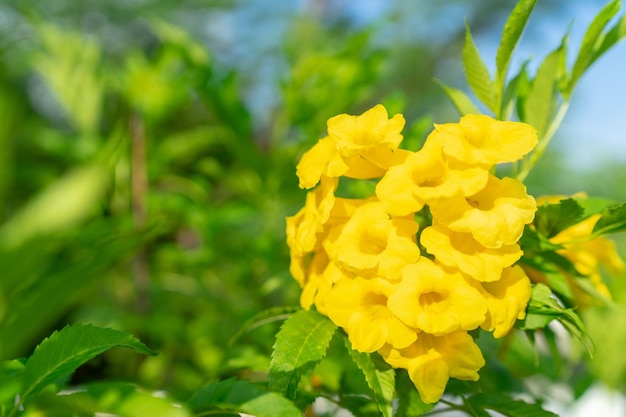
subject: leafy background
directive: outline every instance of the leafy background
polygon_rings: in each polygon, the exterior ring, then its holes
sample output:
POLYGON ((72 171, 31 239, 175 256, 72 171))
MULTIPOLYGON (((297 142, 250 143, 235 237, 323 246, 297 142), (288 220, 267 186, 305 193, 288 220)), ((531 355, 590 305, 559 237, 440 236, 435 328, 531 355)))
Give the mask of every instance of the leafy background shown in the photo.
MULTIPOLYGON (((125 349, 113 349, 89 361, 73 375, 73 385, 103 380, 131 380, 148 389, 164 389, 175 398, 187 398, 209 380, 236 377, 253 381, 264 379, 279 323, 271 321, 241 334, 240 329, 253 315, 272 307, 297 305, 299 288, 289 275, 283 221, 303 204, 304 192, 298 189, 294 169, 300 155, 324 133, 326 119, 341 112, 356 114, 382 101, 392 113, 403 112, 408 120, 405 136, 418 144, 433 122, 448 122, 458 117, 434 79, 463 88, 461 56, 465 16, 483 55, 491 56, 504 21, 515 2, 490 1, 421 3, 369 1, 358 5, 342 1, 255 2, 150 0, 131 2, 24 1, 0 4, 0 268, 0 360, 29 356, 40 340, 69 323, 90 323, 131 333, 160 355, 143 357, 125 349)), ((626 385, 626 360, 620 352, 626 338, 624 278, 609 281, 618 307, 590 309, 583 314, 596 345, 596 358, 590 362, 576 345, 564 359, 541 353, 536 360, 522 342, 515 343, 503 363, 516 377, 524 377, 535 391, 569 403, 598 381, 620 392, 626 385)), ((626 201, 624 161, 606 152, 592 159, 598 138, 579 133, 592 131, 625 143, 624 131, 587 117, 601 103, 586 100, 584 84, 553 146, 526 181, 534 195, 585 191, 592 195, 626 201), (598 128, 574 129, 579 124, 598 128)), ((523 59, 556 46, 572 18, 572 42, 584 28, 582 10, 600 10, 602 2, 571 1, 564 10, 559 0, 539 3, 519 51, 523 59)), ((335 363, 329 359, 319 372, 332 381, 335 363)), ((625 237, 617 235, 622 255, 625 237)), ((592 70, 584 82, 600 76, 592 70)), ((493 384, 514 384, 505 378, 493 384)))

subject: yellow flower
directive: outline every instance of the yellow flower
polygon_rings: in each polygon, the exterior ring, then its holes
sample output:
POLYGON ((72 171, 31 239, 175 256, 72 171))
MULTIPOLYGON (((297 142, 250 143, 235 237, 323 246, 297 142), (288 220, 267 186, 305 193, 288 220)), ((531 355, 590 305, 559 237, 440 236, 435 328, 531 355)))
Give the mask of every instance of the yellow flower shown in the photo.
POLYGON ((433 335, 442 335, 458 330, 469 330, 477 328, 484 320, 487 309, 487 302, 480 292, 469 284, 460 273, 445 269, 426 258, 421 258, 418 262, 405 267, 402 272, 402 280, 389 297, 388 304, 389 309, 407 325, 433 335))
POLYGON ((435 125, 435 130, 427 137, 427 142, 435 142, 443 147, 444 154, 459 161, 476 166, 490 167, 496 164, 515 161, 520 159, 537 145, 537 135, 535 129, 530 125, 518 122, 506 121, 499 121, 485 115, 468 115, 461 118, 460 123, 454 123, 435 125))
POLYGON ((327 126, 328 134, 334 141, 338 152, 345 157, 351 157, 359 154, 364 151, 377 147, 381 147, 391 149, 397 149, 403 138, 400 133, 404 126, 405 120, 401 114, 397 114, 388 120, 388 114, 384 106, 379 104, 365 112, 359 116, 353 116, 345 114, 336 116, 328 120, 327 126))
POLYGON ((522 268, 518 266, 514 266, 504 270, 501 279, 497 281, 481 283, 488 298, 488 313, 485 321, 481 326, 484 330, 493 331, 494 337, 499 338, 505 336, 511 329, 517 319, 524 319, 527 305, 531 295, 531 284, 529 279, 522 268))
POLYGON ((481 190, 486 185, 488 178, 487 169, 461 166, 457 163, 446 161, 438 145, 424 146, 420 151, 408 155, 402 164, 391 167, 379 182, 376 188, 376 194, 380 200, 384 201, 390 214, 397 215, 404 215, 419 211, 426 204, 434 200, 456 195, 469 196, 481 190))
POLYGON ((455 232, 443 226, 435 225, 422 230, 420 239, 422 244, 430 254, 434 255, 438 262, 449 267, 456 268, 465 274, 479 281, 488 282, 499 280, 503 269, 512 265, 524 254, 517 243, 504 245, 499 248, 486 248, 474 239, 470 233, 455 232))
POLYGON ((433 218, 433 223, 444 225, 454 231, 471 233, 474 238, 482 245, 489 248, 495 248, 516 243, 522 235, 524 226, 533 220, 536 209, 536 203, 533 197, 527 194, 525 186, 520 182, 508 177, 499 179, 490 174, 489 180, 485 188, 472 196, 464 197, 457 196, 432 203, 430 207, 433 218))
POLYGON ((308 310, 314 304, 319 312, 327 316, 326 302, 327 296, 334 284, 344 278, 349 278, 345 271, 332 262, 329 261, 328 256, 323 250, 316 252, 311 262, 303 289, 300 298, 300 303, 303 308, 308 310))
POLYGON ((304 153, 296 168, 296 173, 299 179, 299 184, 300 188, 312 188, 319 182, 322 175, 334 178, 339 177, 349 170, 349 166, 341 157, 337 151, 333 139, 326 137, 317 142, 311 149, 304 153))
POLYGON ((358 277, 353 279, 345 278, 338 281, 327 295, 325 305, 330 319, 336 324, 346 330, 353 348, 362 352, 373 352, 378 350, 386 343, 398 348, 403 348, 408 346, 416 340, 416 332, 405 325, 387 308, 387 299, 394 285, 384 279, 365 279, 358 277))
POLYGON ((405 123, 402 115, 398 114, 389 120, 385 109, 382 105, 378 105, 359 116, 352 116, 344 114, 329 119, 327 128, 329 136, 319 140, 309 151, 305 152, 297 166, 296 170, 300 188, 311 188, 315 186, 323 175, 333 178, 342 176, 365 179, 382 177, 388 166, 396 163, 404 157, 407 151, 397 149, 402 139, 401 131, 405 123))
POLYGON ((459 331, 441 336, 436 336, 420 333, 416 342, 404 349, 395 349, 388 345, 378 351, 390 365, 396 368, 403 368, 407 370, 422 399, 426 403, 435 403, 441 398, 450 377, 465 380, 475 381, 479 379, 478 370, 484 366, 485 362, 480 350, 470 335, 463 331, 459 331))
POLYGON ((304 271, 306 267, 304 258, 307 253, 314 251, 319 242, 318 235, 323 232, 323 226, 328 220, 335 203, 334 192, 337 186, 337 179, 324 177, 321 186, 315 190, 307 193, 305 205, 300 211, 293 216, 287 217, 286 222, 286 229, 287 243, 290 249, 291 261, 290 270, 295 279, 302 285, 304 278, 304 271))
POLYGON ((420 253, 415 241, 418 225, 413 218, 390 218, 381 202, 369 202, 357 208, 351 218, 341 227, 333 228, 324 242, 324 247, 332 260, 345 269, 363 276, 370 277, 378 276, 390 279, 399 278, 401 269, 407 264, 414 262, 419 259, 420 253))

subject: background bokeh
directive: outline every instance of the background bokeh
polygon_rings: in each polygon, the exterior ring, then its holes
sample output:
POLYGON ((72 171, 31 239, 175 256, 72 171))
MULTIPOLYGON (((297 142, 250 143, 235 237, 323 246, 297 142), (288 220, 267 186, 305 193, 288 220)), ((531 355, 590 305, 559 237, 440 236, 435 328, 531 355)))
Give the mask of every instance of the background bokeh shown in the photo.
MULTIPOLYGON (((254 379, 266 370, 277 323, 260 326, 231 341, 247 319, 268 308, 298 304, 299 288, 289 275, 283 219, 302 206, 305 193, 298 188, 294 169, 300 155, 324 134, 326 119, 340 113, 357 114, 377 103, 384 103, 391 113, 402 112, 406 118, 405 139, 417 147, 435 122, 444 123, 459 119, 434 79, 465 90, 461 58, 465 18, 470 23, 478 47, 488 63, 493 62, 502 27, 515 1, 440 1, 436 2, 308 0, 195 1, 149 0, 124 1, 26 0, 0 3, 0 264, 0 359, 26 356, 41 339, 67 323, 88 322, 132 332, 161 355, 144 359, 117 349, 81 368, 74 378, 78 383, 101 378, 134 378, 147 388, 166 389, 183 397, 207 380, 234 375, 254 379)), ((586 193, 626 201, 626 131, 623 127, 626 84, 622 72, 626 59, 626 44, 619 44, 591 68, 580 84, 561 130, 527 182, 533 195, 586 193)), ((531 57, 531 71, 569 29, 571 57, 602 1, 552 0, 539 2, 513 61, 514 69, 531 57)), ((580 363, 586 378, 562 397, 565 403, 582 394, 597 380, 618 391, 626 386, 626 360, 617 347, 626 344, 626 322, 618 310, 594 309, 585 315, 597 343, 597 358, 589 365, 580 363)), ((620 279, 609 280, 618 304, 625 302, 626 287, 620 279)), ((529 374, 546 374, 552 388, 569 376, 538 368, 529 374)), ((624 236, 616 236, 624 255, 624 236)))

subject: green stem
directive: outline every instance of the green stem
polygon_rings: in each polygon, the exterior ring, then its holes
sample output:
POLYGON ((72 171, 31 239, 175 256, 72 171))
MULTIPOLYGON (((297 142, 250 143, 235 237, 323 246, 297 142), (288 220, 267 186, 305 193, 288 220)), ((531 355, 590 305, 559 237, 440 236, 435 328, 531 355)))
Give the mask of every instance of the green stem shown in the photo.
POLYGON ((516 179, 523 182, 534 166, 544 153, 549 143, 561 124, 566 114, 569 107, 569 101, 564 101, 559 107, 556 114, 543 137, 541 139, 535 149, 524 163, 521 171, 516 175, 516 179))

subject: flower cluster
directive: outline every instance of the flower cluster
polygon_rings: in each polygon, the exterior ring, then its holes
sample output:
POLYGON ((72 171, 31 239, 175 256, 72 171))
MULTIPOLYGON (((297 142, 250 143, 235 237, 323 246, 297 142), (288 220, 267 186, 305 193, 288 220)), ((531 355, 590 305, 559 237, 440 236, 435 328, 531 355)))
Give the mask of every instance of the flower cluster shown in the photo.
POLYGON ((363 352, 378 352, 393 367, 406 369, 424 401, 432 404, 440 399, 450 377, 475 381, 485 360, 469 332, 480 327, 500 338, 508 333, 517 319, 524 317, 531 290, 529 278, 516 263, 522 255, 518 241, 526 224, 533 221, 537 203, 521 183, 511 178, 498 178, 490 172, 496 164, 518 161, 537 144, 535 129, 523 123, 499 121, 484 115, 467 115, 457 123, 436 125, 421 149, 416 152, 400 149, 405 118, 399 114, 390 118, 382 105, 378 105, 359 116, 339 115, 328 120, 328 135, 306 152, 296 168, 301 187, 309 189, 304 208, 287 220, 287 238, 291 256, 290 272, 302 287, 301 304, 306 310, 312 306, 345 330, 354 349, 363 352), (340 177, 377 181, 374 194, 366 198, 354 199, 336 195, 340 177))

